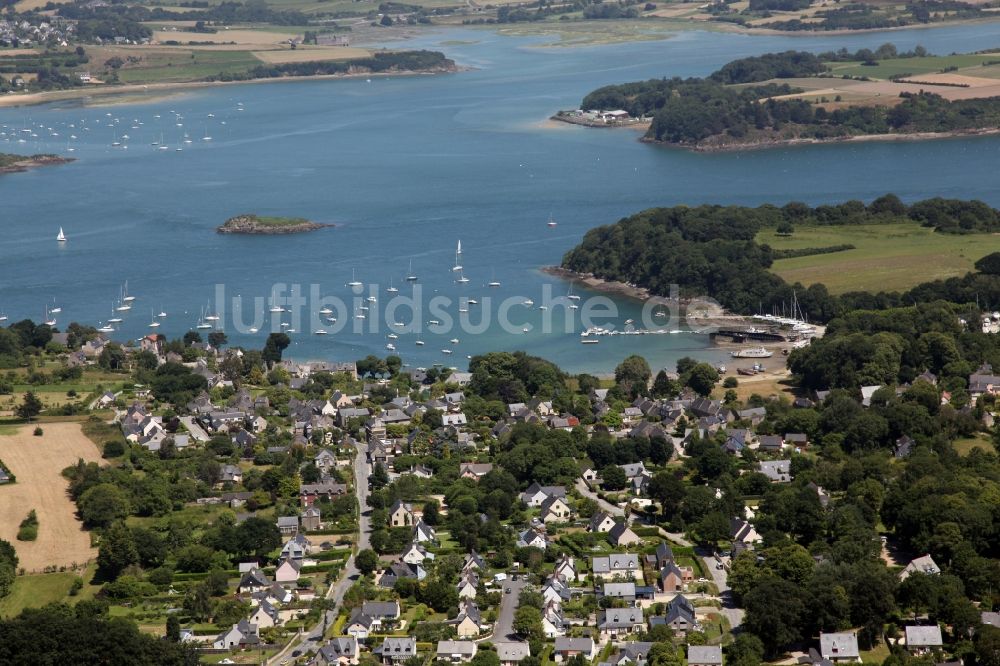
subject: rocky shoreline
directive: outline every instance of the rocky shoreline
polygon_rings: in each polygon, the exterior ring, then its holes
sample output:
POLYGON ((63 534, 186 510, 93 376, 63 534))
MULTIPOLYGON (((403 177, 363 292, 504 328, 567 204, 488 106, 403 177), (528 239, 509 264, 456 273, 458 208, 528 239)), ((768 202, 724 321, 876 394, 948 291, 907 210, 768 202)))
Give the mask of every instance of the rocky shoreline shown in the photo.
POLYGON ((0 174, 15 173, 24 172, 36 167, 58 165, 73 162, 74 158, 67 158, 51 154, 42 154, 30 156, 21 156, 6 154, 0 154, 0 174))
POLYGON ((336 225, 317 223, 300 218, 264 218, 249 214, 233 216, 215 230, 221 234, 274 235, 280 235, 311 232, 324 228, 332 227, 336 225))

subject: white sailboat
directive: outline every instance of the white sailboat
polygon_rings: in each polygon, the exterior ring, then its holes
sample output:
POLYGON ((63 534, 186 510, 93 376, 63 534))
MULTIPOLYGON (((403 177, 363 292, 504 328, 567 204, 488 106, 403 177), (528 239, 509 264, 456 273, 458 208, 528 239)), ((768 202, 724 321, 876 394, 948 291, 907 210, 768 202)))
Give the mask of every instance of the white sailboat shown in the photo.
POLYGON ((56 319, 51 317, 50 312, 46 305, 45 312, 45 316, 43 322, 46 326, 54 327, 57 324, 56 319))
POLYGON ((495 269, 492 274, 491 281, 487 283, 487 286, 491 288, 497 288, 501 286, 501 282, 495 279, 495 269))
POLYGON ((135 300, 135 297, 128 294, 128 284, 126 279, 124 285, 123 292, 123 296, 122 298, 123 302, 129 303, 135 300))
POLYGON ((156 318, 152 309, 151 310, 151 321, 149 325, 150 328, 156 328, 160 326, 160 323, 156 318))
POLYGON ((111 326, 107 324, 103 324, 97 329, 99 332, 106 333, 111 333, 115 331, 115 329, 111 326))
POLYGON ((390 284, 386 291, 389 293, 398 293, 399 290, 393 286, 392 282, 392 278, 390 276, 390 284))
POLYGON ((198 323, 196 325, 196 329, 212 329, 212 324, 208 323, 205 319, 204 314, 204 308, 203 308, 199 317, 198 323))
POLYGON ((456 280, 457 283, 463 284, 467 283, 471 280, 470 279, 464 276, 464 273, 460 272, 460 276, 456 280))
POLYGON ((65 242, 67 241, 67 237, 65 235, 62 227, 60 227, 57 236, 56 240, 59 242, 65 242))
POLYGON ((418 277, 413 273, 412 266, 412 258, 409 262, 409 267, 407 275, 405 279, 409 282, 414 282, 418 280, 418 277))
POLYGON ((361 282, 356 280, 355 269, 352 269, 352 280, 346 285, 353 288, 356 287, 362 287, 363 285, 361 282))
POLYGON ((165 311, 161 309, 161 311, 157 316, 160 318, 165 318, 167 317, 167 313, 165 311))
POLYGON ((113 303, 112 308, 112 317, 107 320, 109 324, 115 324, 120 323, 124 320, 120 317, 115 314, 116 309, 113 303))
POLYGON ((8 316, 6 314, 0 313, 0 322, 6 321, 8 318, 8 316))
POLYGON ((551 214, 551 212, 549 218, 547 225, 550 229, 557 226, 557 222, 555 222, 551 214))
POLYGON ((457 272, 462 270, 462 265, 460 264, 462 251, 461 245, 461 241, 458 240, 456 252, 455 257, 455 264, 452 268, 452 272, 457 272))

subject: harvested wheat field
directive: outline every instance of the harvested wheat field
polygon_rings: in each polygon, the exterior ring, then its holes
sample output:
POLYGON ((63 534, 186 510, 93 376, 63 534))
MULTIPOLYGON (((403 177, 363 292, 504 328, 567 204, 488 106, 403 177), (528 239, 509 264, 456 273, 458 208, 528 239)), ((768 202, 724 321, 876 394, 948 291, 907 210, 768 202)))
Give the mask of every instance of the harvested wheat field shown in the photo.
POLYGON ((21 426, 11 435, 0 434, 0 459, 16 477, 16 483, 0 487, 0 536, 15 546, 22 567, 29 571, 40 571, 49 565, 66 566, 83 563, 96 556, 96 550, 90 546, 90 538, 75 515, 75 506, 67 494, 68 482, 60 472, 81 458, 87 461, 101 461, 98 448, 83 434, 79 423, 43 423, 44 435, 40 437, 33 436, 34 426, 21 426), (39 524, 37 541, 32 542, 16 541, 19 524, 31 509, 36 510, 39 524))
POLYGON ((288 49, 260 51, 252 51, 253 55, 264 62, 275 64, 321 61, 345 60, 369 57, 372 53, 366 49, 353 47, 315 47, 311 48, 303 47, 294 50, 288 49))

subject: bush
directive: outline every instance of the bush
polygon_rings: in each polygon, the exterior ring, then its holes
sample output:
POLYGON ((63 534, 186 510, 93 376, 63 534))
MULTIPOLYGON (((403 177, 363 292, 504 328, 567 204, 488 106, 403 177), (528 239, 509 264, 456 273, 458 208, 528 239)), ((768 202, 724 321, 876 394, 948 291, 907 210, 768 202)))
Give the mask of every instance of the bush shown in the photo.
POLYGON ((38 521, 36 513, 33 508, 24 520, 20 523, 16 538, 20 541, 33 541, 37 539, 38 521))
POLYGON ((43 435, 43 429, 40 427, 36 427, 33 432, 33 435, 39 437, 43 435))
POLYGON ((736 377, 727 377, 723 382, 723 388, 730 389, 738 387, 738 381, 736 377))
POLYGON ((125 447, 123 442, 115 440, 108 440, 103 447, 103 458, 112 458, 122 456, 125 452, 125 447))

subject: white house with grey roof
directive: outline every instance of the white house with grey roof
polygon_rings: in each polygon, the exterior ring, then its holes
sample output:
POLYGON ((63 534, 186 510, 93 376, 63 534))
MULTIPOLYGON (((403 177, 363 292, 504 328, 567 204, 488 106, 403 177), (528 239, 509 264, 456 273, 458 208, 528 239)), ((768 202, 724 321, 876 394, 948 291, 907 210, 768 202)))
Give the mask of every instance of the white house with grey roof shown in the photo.
POLYGON ((722 650, 720 646, 700 645, 688 645, 688 666, 722 666, 723 662, 722 650))
POLYGON ((820 633, 820 653, 823 658, 835 663, 861 663, 856 633, 851 632, 837 632, 833 633, 820 633))
POLYGON ((604 580, 617 577, 628 578, 638 578, 642 575, 638 554, 618 553, 606 556, 593 557, 591 561, 591 570, 595 579, 604 580))
POLYGON ((904 631, 905 637, 906 649, 911 655, 918 656, 928 654, 936 651, 940 651, 943 647, 943 642, 941 630, 939 625, 935 624, 926 626, 906 626, 904 631))

